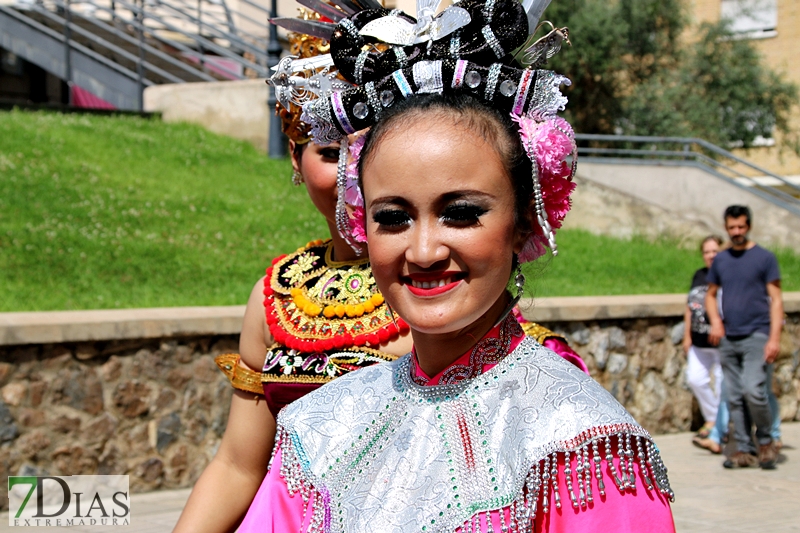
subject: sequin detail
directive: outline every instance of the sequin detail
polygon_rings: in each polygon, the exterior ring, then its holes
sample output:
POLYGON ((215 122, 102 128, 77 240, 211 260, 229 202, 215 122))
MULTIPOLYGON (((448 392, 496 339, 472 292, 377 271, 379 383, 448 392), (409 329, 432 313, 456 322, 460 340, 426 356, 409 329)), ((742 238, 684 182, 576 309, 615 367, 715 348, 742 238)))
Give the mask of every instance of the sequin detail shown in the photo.
POLYGON ((392 75, 394 80, 404 97, 408 97, 414 94, 412 89, 405 76, 401 70, 396 70, 392 75))
POLYGON ((332 108, 339 123, 344 131, 349 134, 355 133, 356 130, 352 126, 346 113, 342 99, 342 94, 338 92, 332 92, 330 99, 332 108))
POLYGON ((457 60, 453 78, 451 85, 454 88, 458 88, 462 87, 464 78, 468 64, 468 61, 464 60, 457 60))
MULTIPOLYGON (((510 313, 502 322, 497 337, 491 336, 485 337, 472 348, 467 364, 454 364, 445 370, 437 384, 441 385, 448 385, 475 378, 482 373, 485 366, 499 363, 508 353, 513 337, 520 337, 524 335, 524 331, 515 317, 510 313)), ((427 386, 430 380, 411 371, 411 379, 419 385, 427 386)))

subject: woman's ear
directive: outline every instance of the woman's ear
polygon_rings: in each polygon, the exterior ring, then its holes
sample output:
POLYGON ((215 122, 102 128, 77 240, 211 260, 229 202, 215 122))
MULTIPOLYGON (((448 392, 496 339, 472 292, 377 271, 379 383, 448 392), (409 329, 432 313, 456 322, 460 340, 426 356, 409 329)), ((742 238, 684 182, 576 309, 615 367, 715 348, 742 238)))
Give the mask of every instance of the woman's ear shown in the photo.
POLYGON ((538 226, 535 214, 535 201, 532 196, 527 206, 523 213, 519 213, 515 231, 515 236, 513 246, 513 250, 515 254, 519 254, 524 246, 525 243, 538 226))
POLYGON ((302 155, 302 151, 295 141, 290 139, 288 144, 289 152, 291 155, 291 159, 293 170, 297 172, 302 174, 300 167, 300 162, 302 155))

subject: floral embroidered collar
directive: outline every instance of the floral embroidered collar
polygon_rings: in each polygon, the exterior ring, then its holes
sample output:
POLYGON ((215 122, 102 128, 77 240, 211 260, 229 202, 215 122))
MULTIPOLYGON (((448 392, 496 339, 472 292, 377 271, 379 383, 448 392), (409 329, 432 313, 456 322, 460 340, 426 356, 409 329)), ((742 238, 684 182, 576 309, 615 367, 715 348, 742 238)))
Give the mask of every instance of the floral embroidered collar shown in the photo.
POLYGON ((408 331, 408 327, 402 319, 394 315, 378 290, 367 259, 350 262, 336 262, 332 258, 332 241, 314 241, 292 254, 277 257, 267 270, 264 285, 266 319, 275 341, 285 347, 304 352, 321 352, 369 345, 376 348, 408 331))

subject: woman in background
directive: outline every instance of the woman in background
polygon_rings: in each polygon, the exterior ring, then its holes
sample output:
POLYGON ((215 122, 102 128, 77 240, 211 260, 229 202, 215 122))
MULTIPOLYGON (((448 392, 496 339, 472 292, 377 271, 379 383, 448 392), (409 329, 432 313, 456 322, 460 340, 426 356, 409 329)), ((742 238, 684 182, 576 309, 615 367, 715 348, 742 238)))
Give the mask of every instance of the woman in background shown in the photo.
MULTIPOLYGON (((338 197, 336 181, 339 145, 321 146, 309 141, 308 128, 300 119, 302 109, 293 105, 288 108, 277 107, 284 133, 288 136, 293 168, 293 184, 303 185, 316 208, 326 219, 330 232, 328 240, 313 241, 289 255, 276 256, 264 277, 257 281, 247 303, 240 340, 240 353, 220 355, 216 361, 234 388, 227 426, 218 450, 195 485, 174 532, 179 533, 219 533, 236 530, 266 473, 275 437, 275 418, 284 406, 325 383, 356 369, 395 359, 409 351, 411 344, 407 325, 389 309, 375 283, 367 257, 347 244, 336 229, 335 212, 338 197)), ((327 52, 327 41, 290 33, 291 52, 309 58, 327 52)))
MULTIPOLYGON (((704 266, 696 271, 693 276, 684 318, 684 331, 683 348, 687 355, 686 377, 688 385, 697 399, 705 422, 696 436, 692 440, 695 445, 706 449, 718 455, 722 450, 721 441, 728 428, 715 428, 719 409, 728 410, 725 402, 720 402, 723 381, 719 350, 708 341, 710 326, 705 309, 705 298, 708 287, 706 277, 713 261, 723 243, 722 237, 712 235, 705 238, 700 245, 704 266)), ((721 419, 727 424, 727 416, 723 412, 721 419)))

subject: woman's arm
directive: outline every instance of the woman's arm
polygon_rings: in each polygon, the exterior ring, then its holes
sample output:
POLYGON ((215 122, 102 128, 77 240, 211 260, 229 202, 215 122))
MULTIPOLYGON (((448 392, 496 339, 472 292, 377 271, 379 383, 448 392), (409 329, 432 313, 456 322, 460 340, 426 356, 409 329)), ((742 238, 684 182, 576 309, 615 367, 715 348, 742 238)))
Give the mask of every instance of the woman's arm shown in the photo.
MULTIPOLYGON (((235 389, 231 402, 227 426, 218 451, 195 485, 175 529, 174 533, 216 533, 234 531, 246 512, 266 473, 275 437, 275 421, 263 397, 235 389)), ((264 317, 262 280, 255 285, 247 304, 240 341, 240 353, 243 366, 258 370, 262 367, 268 346, 272 341, 264 317)))
POLYGON ((690 348, 692 344, 691 333, 691 311, 687 305, 684 315, 684 333, 682 345, 685 354, 688 354, 690 348))

